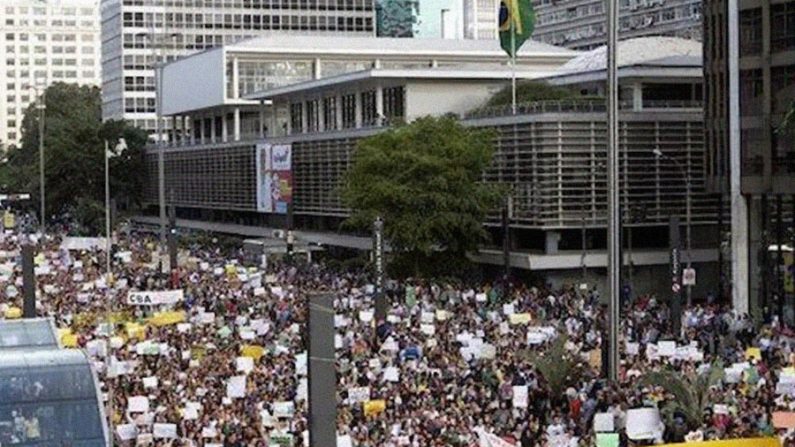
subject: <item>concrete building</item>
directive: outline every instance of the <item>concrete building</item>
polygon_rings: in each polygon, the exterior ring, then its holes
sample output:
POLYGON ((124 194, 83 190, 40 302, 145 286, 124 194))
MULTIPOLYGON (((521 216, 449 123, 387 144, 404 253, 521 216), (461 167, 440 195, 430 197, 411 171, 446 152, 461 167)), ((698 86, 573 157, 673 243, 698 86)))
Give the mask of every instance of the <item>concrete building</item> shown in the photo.
POLYGON ((498 38, 498 18, 499 0, 420 0, 415 28, 414 37, 421 38, 470 39, 483 40, 494 39, 498 38))
MULTIPOLYGON (((606 40, 604 0, 538 0, 533 2, 537 20, 533 39, 557 45, 580 50, 591 49, 605 44, 606 40)), ((620 0, 619 5, 620 9, 619 30, 621 39, 658 35, 673 36, 697 40, 701 40, 701 8, 702 0, 620 0)))
POLYGON ((707 180, 711 190, 722 193, 731 211, 731 274, 733 282, 732 296, 735 306, 761 316, 765 307, 771 312, 782 312, 791 320, 795 291, 792 287, 791 254, 771 247, 793 246, 791 238, 795 213, 795 134, 777 130, 786 112, 795 98, 795 0, 774 0, 762 2, 749 0, 714 0, 705 2, 704 74, 707 101, 706 108, 707 180))
POLYGON ((356 36, 373 36, 375 32, 373 0, 317 0, 294 2, 279 0, 102 0, 102 71, 103 119, 125 119, 142 128, 152 130, 156 129, 156 87, 153 67, 156 61, 165 62, 190 54, 253 37, 274 34, 305 34, 321 36, 351 35, 356 36))
MULTIPOLYGON (((197 104, 187 94, 206 82, 171 84, 167 80, 198 67, 226 67, 228 59, 189 58, 166 67, 165 112, 193 124, 194 132, 174 135, 166 154, 166 183, 184 225, 244 232, 283 228, 287 219, 283 211, 262 212, 261 202, 264 152, 275 148, 290 153, 288 180, 292 214, 299 237, 332 245, 368 246, 336 231, 348 212, 338 195, 340 183, 358 139, 383 131, 392 122, 429 114, 458 114, 465 125, 494 129, 497 134, 495 161, 485 174, 485 180, 510 184, 515 193, 510 224, 513 244, 510 258, 513 267, 542 273, 553 282, 581 281, 584 266, 590 283, 602 283, 606 257, 605 103, 602 99, 541 102, 521 105, 516 116, 507 108, 482 108, 492 91, 509 84, 510 76, 497 42, 431 41, 419 60, 424 39, 416 39, 399 51, 383 51, 371 67, 293 84, 249 89, 243 99, 250 108, 244 119, 239 102, 223 98, 224 85, 218 77, 214 103, 197 104), (459 59, 458 63, 436 59, 442 55, 459 59), (402 53, 402 66, 393 61, 402 53), (475 45, 491 45, 488 52, 475 45), (434 47, 439 55, 427 53, 434 47)), ((622 86, 621 121, 623 204, 627 226, 625 262, 628 276, 637 279, 638 291, 669 291, 667 235, 670 215, 685 221, 686 176, 693 184, 693 250, 688 255, 701 276, 694 296, 701 297, 717 286, 717 197, 705 190, 703 130, 701 44, 679 39, 653 38, 621 43, 620 75, 622 86), (652 150, 659 149, 670 159, 656 158, 652 150)), ((604 62, 599 62, 603 49, 579 55, 529 41, 520 53, 521 77, 537 78, 591 95, 603 95, 605 87, 604 62)), ((485 223, 494 236, 495 246, 485 246, 476 256, 482 263, 499 265, 502 260, 496 241, 502 238, 496 216, 485 223)), ((156 151, 147 153, 147 202, 156 205, 156 151)), ((316 66, 324 74, 322 58, 316 66)), ((268 47, 252 41, 251 47, 268 47)))
POLYGON ((100 33, 98 0, 5 0, 0 5, 0 95, 0 145, 6 148, 12 145, 18 145, 21 139, 21 127, 25 110, 49 84, 56 82, 96 85, 100 85, 100 33))

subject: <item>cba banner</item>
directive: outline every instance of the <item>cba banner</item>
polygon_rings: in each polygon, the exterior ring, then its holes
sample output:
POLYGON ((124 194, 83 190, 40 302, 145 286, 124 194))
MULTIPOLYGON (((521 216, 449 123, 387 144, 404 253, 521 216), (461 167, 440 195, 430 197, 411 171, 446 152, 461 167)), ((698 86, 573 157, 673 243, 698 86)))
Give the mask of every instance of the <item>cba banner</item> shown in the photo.
POLYGON ((292 190, 293 186, 291 166, 291 144, 275 145, 265 143, 257 145, 256 152, 257 174, 257 212, 286 214, 288 205, 292 200, 292 190))

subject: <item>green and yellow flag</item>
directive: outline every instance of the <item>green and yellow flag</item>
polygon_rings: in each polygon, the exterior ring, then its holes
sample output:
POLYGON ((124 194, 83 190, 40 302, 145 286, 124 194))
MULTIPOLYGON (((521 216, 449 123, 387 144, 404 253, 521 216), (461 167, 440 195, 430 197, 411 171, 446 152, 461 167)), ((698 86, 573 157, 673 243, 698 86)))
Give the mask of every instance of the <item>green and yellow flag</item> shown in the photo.
POLYGON ((516 52, 521 46, 533 33, 535 21, 535 16, 532 5, 531 0, 501 0, 498 19, 500 43, 502 48, 507 52, 509 56, 514 57, 516 52))

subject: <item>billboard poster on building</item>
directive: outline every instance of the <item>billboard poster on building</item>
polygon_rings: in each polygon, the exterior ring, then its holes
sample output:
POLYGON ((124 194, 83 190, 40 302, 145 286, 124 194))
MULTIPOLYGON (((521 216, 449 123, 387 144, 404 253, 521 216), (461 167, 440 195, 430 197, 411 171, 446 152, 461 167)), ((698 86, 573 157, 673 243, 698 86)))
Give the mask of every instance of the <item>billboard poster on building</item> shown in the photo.
POLYGON ((257 211, 267 213, 287 214, 288 205, 292 200, 292 184, 293 186, 291 167, 291 145, 275 145, 264 143, 257 145, 256 152, 257 174, 257 211))

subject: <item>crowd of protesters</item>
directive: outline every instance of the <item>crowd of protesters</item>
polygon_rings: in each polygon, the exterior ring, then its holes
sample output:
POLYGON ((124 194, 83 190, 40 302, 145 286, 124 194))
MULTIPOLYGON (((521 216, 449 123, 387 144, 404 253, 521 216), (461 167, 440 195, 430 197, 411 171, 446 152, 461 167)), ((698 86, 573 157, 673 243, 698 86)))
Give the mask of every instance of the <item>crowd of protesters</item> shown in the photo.
MULTIPOLYGON (((389 283, 390 306, 385 320, 375 318, 373 278, 364 271, 339 271, 309 262, 251 262, 240 249, 224 249, 213 243, 183 247, 177 274, 164 274, 157 240, 142 234, 119 233, 114 249, 112 277, 107 277, 102 249, 66 250, 59 236, 37 237, 37 314, 53 318, 66 345, 84 349, 95 365, 118 446, 152 441, 156 445, 235 446, 306 445, 308 441, 307 368, 307 294, 325 290, 334 295, 338 428, 341 446, 482 446, 484 432, 517 446, 595 446, 594 421, 597 414, 611 413, 615 432, 623 433, 630 408, 649 407, 661 408, 664 428, 652 441, 631 441, 622 433, 621 444, 625 445, 778 435, 788 443, 789 431, 774 425, 773 413, 795 411, 794 389, 781 385, 783 375, 795 376, 794 334, 777 319, 759 323, 714 301, 686 308, 681 315, 672 315, 665 301, 652 296, 637 296, 622 305, 619 381, 612 383, 602 380, 605 312, 597 289, 574 287, 531 287, 520 282, 485 284, 453 284, 415 280, 389 283), (185 298, 173 304, 154 306, 131 305, 127 298, 130 292, 183 289, 185 298), (655 371, 674 371, 672 378, 691 383, 690 402, 664 380, 647 380, 655 371), (164 424, 175 424, 176 436, 156 432, 164 424), (681 332, 673 333, 673 318, 681 318, 681 332), (242 392, 231 383, 242 376, 242 392)), ((22 306, 19 248, 25 236, 7 231, 0 242, 0 319, 22 306)))

